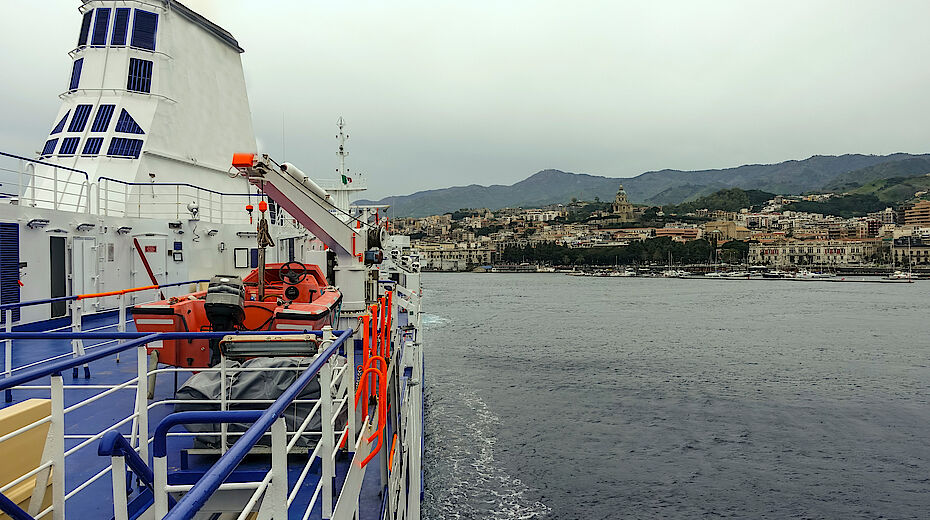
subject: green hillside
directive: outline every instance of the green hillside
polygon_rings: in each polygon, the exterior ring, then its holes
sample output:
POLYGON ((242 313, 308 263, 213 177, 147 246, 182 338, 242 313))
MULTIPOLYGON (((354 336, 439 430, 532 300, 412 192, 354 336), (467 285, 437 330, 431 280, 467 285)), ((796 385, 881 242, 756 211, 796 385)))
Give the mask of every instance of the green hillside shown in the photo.
POLYGON ((773 198, 775 194, 757 190, 745 190, 738 188, 720 190, 712 194, 705 196, 677 205, 671 205, 663 206, 663 211, 667 214, 684 214, 693 212, 701 209, 731 211, 736 211, 742 208, 746 208, 760 204, 773 198))
POLYGON ((930 159, 923 157, 910 157, 905 159, 891 161, 856 170, 839 175, 820 189, 825 192, 860 192, 855 188, 860 188, 879 180, 897 178, 908 178, 930 173, 930 159))
POLYGON ((821 202, 803 201, 793 203, 783 208, 787 210, 837 216, 843 218, 848 218, 867 215, 869 213, 885 209, 889 204, 881 200, 874 194, 852 194, 833 198, 821 202))
POLYGON ((926 175, 911 177, 898 177, 875 180, 850 192, 853 194, 866 195, 874 195, 880 200, 889 204, 896 204, 910 200, 916 197, 917 193, 930 190, 930 176, 926 175))

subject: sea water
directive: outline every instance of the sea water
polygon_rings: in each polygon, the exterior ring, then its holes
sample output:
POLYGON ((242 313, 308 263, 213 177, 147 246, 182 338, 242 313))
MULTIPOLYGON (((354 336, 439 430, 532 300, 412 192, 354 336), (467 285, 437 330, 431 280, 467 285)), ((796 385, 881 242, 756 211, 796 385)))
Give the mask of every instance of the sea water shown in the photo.
POLYGON ((930 281, 911 284, 872 284, 762 280, 713 280, 571 277, 558 274, 424 274, 426 392, 425 519, 545 518, 930 518, 930 281))

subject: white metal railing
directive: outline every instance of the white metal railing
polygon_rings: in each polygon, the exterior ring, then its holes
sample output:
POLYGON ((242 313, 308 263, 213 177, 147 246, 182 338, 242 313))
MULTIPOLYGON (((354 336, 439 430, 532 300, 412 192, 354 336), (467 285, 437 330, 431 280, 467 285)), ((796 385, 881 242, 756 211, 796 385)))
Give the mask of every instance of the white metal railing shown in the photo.
MULTIPOLYGON (((247 204, 256 202, 262 197, 257 189, 251 187, 241 193, 226 193, 186 183, 133 183, 105 177, 92 181, 86 172, 45 161, 26 158, 0 152, 0 203, 5 201, 28 207, 44 208, 93 215, 129 218, 148 218, 170 220, 189 219, 193 217, 188 205, 197 205, 197 218, 205 222, 220 224, 249 225, 258 215, 250 215, 246 210, 247 204)), ((271 224, 302 230, 301 226, 281 209, 275 207, 271 224)))
POLYGON ((90 185, 87 172, 46 162, 13 155, 0 152, 0 156, 4 159, 0 166, 0 197, 14 201, 22 206, 47 208, 82 213, 88 212, 90 205, 90 185))
MULTIPOLYGON (((194 284, 207 280, 195 280, 178 283, 162 284, 156 288, 148 287, 97 294, 76 296, 30 302, 21 302, 17 304, 6 304, 0 310, 3 315, 3 331, 9 333, 22 320, 14 320, 14 307, 21 307, 39 304, 43 305, 55 301, 66 301, 70 311, 70 323, 58 327, 45 330, 45 332, 101 332, 113 329, 117 332, 127 332, 127 324, 132 323, 133 319, 127 319, 127 309, 129 305, 126 297, 128 293, 158 291, 164 288, 182 285, 194 284), (117 303, 117 322, 87 329, 83 329, 83 301, 107 298, 115 296, 117 303)), ((86 353, 83 339, 71 339, 71 352, 59 354, 36 360, 30 360, 18 366, 14 365, 13 359, 14 349, 14 339, 8 338, 3 341, 3 377, 9 377, 15 372, 67 357, 76 357, 86 353)), ((94 344, 91 348, 100 347, 122 342, 123 340, 113 339, 94 344)), ((161 299, 156 292, 152 298, 141 303, 155 302, 161 299)), ((6 391, 5 401, 9 403, 12 399, 10 391, 6 391)), ((85 365, 85 378, 90 377, 89 368, 85 365)), ((77 377, 78 369, 74 368, 74 377, 77 377)))
MULTIPOLYGON (((296 400, 292 403, 313 404, 312 408, 296 430, 287 431, 283 417, 277 420, 269 433, 265 431, 264 436, 271 436, 271 467, 260 481, 221 484, 219 490, 254 490, 237 518, 244 520, 261 500, 262 514, 271 513, 273 518, 287 518, 287 510, 300 492, 313 463, 319 458, 322 463, 322 476, 314 489, 308 511, 312 509, 317 499, 322 498, 322 504, 332 504, 333 496, 332 482, 335 475, 335 462, 340 442, 351 434, 353 439, 358 435, 351 431, 348 423, 340 430, 335 430, 335 423, 341 414, 349 411, 350 404, 354 401, 355 389, 352 373, 348 368, 354 361, 352 349, 347 347, 348 362, 337 367, 328 359, 319 372, 320 399, 296 400), (287 479, 286 462, 280 465, 280 460, 286 460, 288 454, 297 452, 300 440, 307 437, 318 439, 290 492, 287 486, 273 485, 287 479), (307 428, 315 418, 319 419, 322 429, 313 431, 307 428), (262 500, 268 493, 277 494, 277 500, 262 500)), ((221 376, 221 398, 217 400, 184 400, 166 399, 150 403, 147 409, 180 403, 216 405, 220 411, 229 410, 230 404, 272 404, 274 400, 249 399, 232 400, 227 398, 226 381, 236 373, 262 371, 304 371, 305 367, 283 368, 254 368, 228 367, 223 357, 217 367, 206 369, 165 368, 148 371, 148 375, 182 372, 219 372, 221 376)), ((155 517, 160 518, 168 513, 168 494, 189 491, 194 485, 168 485, 167 458, 157 456, 153 458, 155 481, 155 517)), ((226 423, 220 423, 220 432, 190 432, 168 433, 168 436, 200 437, 205 436, 219 437, 219 452, 226 453, 230 437, 241 437, 245 432, 229 432, 226 423)), ((325 330, 321 351, 335 340, 330 330, 325 330)), ((117 520, 124 517, 117 513, 117 520)))
MULTIPOLYGON (((65 479, 71 459, 96 443, 110 430, 129 426, 129 443, 144 461, 148 461, 153 436, 149 435, 151 410, 164 406, 172 407, 179 402, 214 405, 220 410, 227 410, 230 405, 267 405, 275 401, 268 399, 228 399, 225 383, 220 399, 178 400, 171 397, 148 401, 150 376, 163 373, 220 372, 224 382, 236 373, 262 371, 305 371, 307 367, 263 368, 228 367, 222 362, 219 367, 203 369, 163 368, 149 369, 148 338, 156 338, 156 334, 136 341, 137 364, 135 374, 123 381, 96 385, 65 385, 59 372, 51 374, 49 384, 25 384, 14 387, 18 391, 48 391, 52 414, 0 437, 0 443, 49 423, 50 429, 40 464, 0 488, 1 494, 32 477, 38 477, 28 513, 35 519, 46 517, 62 520, 68 501, 111 472, 124 477, 113 481, 123 483, 113 489, 115 519, 128 519, 124 458, 101 459, 91 468, 87 468, 89 457, 85 454, 80 458, 81 470, 94 472, 90 477, 66 490, 65 479), (135 397, 132 412, 92 431, 70 431, 71 415, 88 405, 118 406, 126 398, 118 396, 123 391, 135 391, 135 397), (52 505, 41 511, 35 509, 44 502, 50 478, 52 482, 52 505), (77 404, 65 406, 69 392, 82 392, 77 404), (65 450, 65 440, 78 441, 74 446, 65 450), (89 390, 96 391, 91 396, 82 395, 89 390)), ((354 351, 346 345, 347 363, 335 364, 329 358, 319 372, 320 398, 291 401, 314 406, 295 431, 288 431, 282 417, 265 436, 271 435, 271 467, 258 482, 222 484, 220 490, 253 490, 239 518, 246 518, 258 503, 262 515, 272 511, 272 518, 287 519, 287 511, 304 487, 311 465, 318 459, 322 461, 322 476, 313 489, 309 510, 320 500, 325 518, 331 518, 334 495, 335 461, 343 441, 355 444, 368 435, 366 431, 352 432, 350 423, 337 430, 335 425, 339 417, 352 412, 355 390, 352 367, 354 351), (317 440, 296 483, 290 488, 279 483, 287 481, 287 454, 297 452, 302 437, 317 440), (319 430, 308 429, 315 418, 321 425, 319 430)), ((154 457, 155 502, 154 509, 157 519, 167 514, 168 494, 189 491, 192 485, 168 485, 166 458, 154 457)), ((172 437, 220 437, 220 451, 246 432, 229 432, 224 428, 219 432, 177 432, 167 434, 172 437)), ((336 338, 327 327, 320 351, 332 344, 336 338)))
MULTIPOLYGON (((67 490, 65 486, 65 477, 68 473, 69 460, 95 443, 110 429, 119 428, 132 422, 134 430, 140 422, 144 423, 146 414, 140 414, 138 397, 133 412, 110 424, 98 426, 99 431, 89 432, 68 432, 66 425, 73 414, 84 407, 108 398, 113 399, 111 407, 125 400, 114 394, 128 390, 145 395, 146 378, 137 376, 117 383, 102 385, 65 385, 61 373, 52 373, 49 377, 49 384, 25 384, 16 387, 17 391, 39 392, 45 390, 49 392, 51 414, 1 437, 0 442, 6 441, 42 425, 49 424, 49 430, 39 465, 25 472, 17 478, 0 488, 1 494, 30 478, 36 478, 27 513, 36 519, 47 517, 50 512, 53 519, 64 519, 66 503, 108 473, 111 469, 102 463, 92 476, 67 490), (66 407, 66 393, 78 392, 82 394, 89 390, 100 390, 91 396, 81 395, 75 404, 66 407), (44 502, 51 478, 51 505, 43 510, 38 510, 44 502), (77 440, 77 444, 67 449, 65 445, 67 440, 77 440)), ((86 471, 87 457, 81 459, 81 468, 86 471)), ((145 343, 138 348, 144 353, 145 343)), ((146 359, 144 354, 141 358, 144 364, 146 359)))
POLYGON ((244 207, 251 202, 255 204, 260 196, 256 191, 245 193, 223 193, 188 184, 178 183, 129 183, 103 177, 95 185, 95 197, 98 202, 97 207, 100 215, 122 217, 157 218, 171 220, 189 219, 192 215, 188 208, 190 204, 196 204, 198 208, 198 217, 204 221, 225 224, 250 224, 250 216, 244 207))

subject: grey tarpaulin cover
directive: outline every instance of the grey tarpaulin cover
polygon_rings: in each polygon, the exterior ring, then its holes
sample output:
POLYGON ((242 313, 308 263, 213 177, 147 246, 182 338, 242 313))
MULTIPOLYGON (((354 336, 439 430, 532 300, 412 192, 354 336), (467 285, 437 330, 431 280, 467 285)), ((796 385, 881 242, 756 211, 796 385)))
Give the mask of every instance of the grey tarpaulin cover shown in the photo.
MULTIPOLYGON (((241 372, 231 370, 227 374, 227 399, 232 400, 258 399, 269 400, 277 399, 296 379, 301 371, 257 371, 241 372)), ((199 372, 185 382, 175 394, 178 400, 219 400, 221 395, 221 372, 199 372)), ((260 357, 241 362, 226 360, 227 369, 244 368, 305 368, 311 364, 314 358, 287 357, 260 357)), ((284 415, 288 432, 296 431, 313 407, 314 403, 297 403, 287 407, 284 415)), ((315 377, 299 395, 298 400, 315 400, 320 398, 319 380, 315 377)), ((218 404, 193 403, 177 403, 174 411, 190 411, 219 410, 218 404)), ((238 403, 227 406, 231 410, 264 410, 270 403, 238 403)), ((190 432, 220 432, 219 424, 194 424, 185 426, 190 432)), ((219 436, 198 436, 194 445, 219 447, 219 436)), ((305 431, 321 431, 320 415, 316 412, 305 431)), ((319 439, 319 435, 305 436, 298 441, 298 446, 314 446, 319 439)), ((251 425, 247 424, 229 424, 228 432, 243 432, 251 425)), ((335 368, 345 364, 345 359, 334 355, 331 365, 335 368)), ((334 427, 338 430, 345 426, 344 412, 334 427)), ((270 445, 270 435, 265 435, 258 444, 270 445)))

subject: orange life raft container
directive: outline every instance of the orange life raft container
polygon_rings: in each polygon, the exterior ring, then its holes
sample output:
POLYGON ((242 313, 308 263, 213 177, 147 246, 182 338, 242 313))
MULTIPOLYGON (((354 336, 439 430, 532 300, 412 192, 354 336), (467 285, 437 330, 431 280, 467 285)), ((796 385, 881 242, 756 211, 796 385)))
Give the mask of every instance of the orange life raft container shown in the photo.
MULTIPOLYGON (((240 328, 244 330, 263 331, 298 330, 318 330, 327 325, 333 325, 343 297, 338 290, 329 286, 319 266, 290 262, 265 265, 265 293, 263 301, 259 300, 259 270, 255 269, 243 279, 245 294, 244 310, 245 316, 240 328)), ((137 330, 141 332, 196 332, 213 330, 205 309, 207 290, 164 300, 133 306, 132 313, 137 330)), ((158 362, 171 366, 205 368, 210 366, 211 354, 208 340, 164 340, 162 346, 149 348, 147 353, 158 352, 158 362)))

